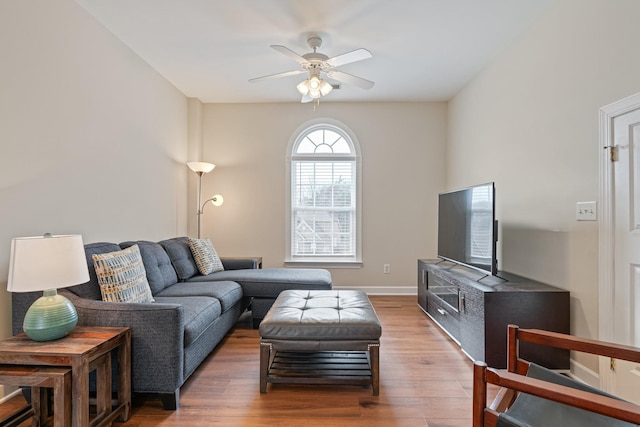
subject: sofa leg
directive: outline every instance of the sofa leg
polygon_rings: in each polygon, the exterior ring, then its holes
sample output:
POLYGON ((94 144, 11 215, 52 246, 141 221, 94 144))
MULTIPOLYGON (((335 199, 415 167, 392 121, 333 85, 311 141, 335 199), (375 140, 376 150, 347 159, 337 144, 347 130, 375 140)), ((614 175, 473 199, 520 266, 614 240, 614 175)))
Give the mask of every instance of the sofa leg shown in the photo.
POLYGON ((176 390, 175 393, 161 393, 160 396, 164 410, 175 410, 178 408, 179 398, 179 390, 176 390))
POLYGON ((258 329, 260 324, 263 319, 261 318, 252 318, 253 325, 253 329, 258 329))

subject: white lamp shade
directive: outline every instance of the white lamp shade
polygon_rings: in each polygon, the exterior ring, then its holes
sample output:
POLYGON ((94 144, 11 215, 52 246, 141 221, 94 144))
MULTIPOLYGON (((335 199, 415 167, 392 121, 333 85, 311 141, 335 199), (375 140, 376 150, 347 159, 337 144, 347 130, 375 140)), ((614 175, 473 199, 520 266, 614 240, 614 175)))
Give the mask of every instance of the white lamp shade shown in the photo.
POLYGON ((333 86, 329 83, 323 80, 322 79, 320 86, 320 91, 323 97, 327 95, 333 90, 333 86))
POLYGON ((190 169, 195 172, 198 173, 198 172, 207 173, 211 172, 215 167, 215 164, 204 162, 188 162, 187 164, 190 169))
POLYGON ((224 201, 224 199, 222 195, 216 194, 218 195, 214 195, 211 199, 211 203, 215 206, 218 207, 223 205, 224 201))
POLYGON ((296 86, 296 87, 300 94, 304 96, 305 94, 306 96, 309 91, 308 85, 307 82, 309 81, 305 80, 304 80, 296 86))
POLYGON ((28 292, 62 288, 87 282, 89 277, 83 242, 81 235, 46 235, 38 237, 22 237, 12 239, 7 290, 11 292, 28 292))
POLYGON ((319 90, 321 80, 316 76, 312 76, 308 81, 308 85, 310 90, 319 90))

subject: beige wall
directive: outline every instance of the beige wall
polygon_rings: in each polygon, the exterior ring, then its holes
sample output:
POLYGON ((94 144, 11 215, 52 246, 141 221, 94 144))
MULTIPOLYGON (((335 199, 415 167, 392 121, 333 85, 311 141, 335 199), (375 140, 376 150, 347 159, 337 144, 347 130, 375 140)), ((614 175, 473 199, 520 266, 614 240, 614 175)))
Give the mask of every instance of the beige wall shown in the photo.
POLYGON ((211 237, 220 254, 237 256, 250 255, 263 257, 265 267, 283 266, 285 255, 285 169, 288 143, 298 127, 309 120, 325 117, 342 122, 355 134, 361 147, 363 174, 363 267, 356 269, 331 269, 336 287, 362 287, 371 292, 416 293, 417 258, 435 256, 436 194, 443 189, 445 172, 443 164, 446 122, 446 103, 358 103, 354 104, 321 102, 316 112, 311 104, 206 104, 203 109, 203 160, 215 163, 217 168, 203 179, 203 198, 219 193, 225 197, 224 205, 218 209, 208 205, 203 217, 203 237, 211 237), (391 264, 391 274, 383 274, 384 263, 391 264))
MULTIPOLYGON (((581 201, 598 200, 599 156, 607 154, 598 145, 598 108, 640 90, 640 58, 637 54, 640 29, 636 19, 640 14, 640 2, 633 0, 564 0, 556 2, 547 15, 476 78, 450 102, 447 153, 447 185, 455 187, 492 180, 496 182, 497 215, 500 221, 501 268, 570 290, 572 332, 577 335, 596 338, 598 334, 598 249, 597 222, 576 222, 575 203, 581 201)), ((582 366, 597 371, 595 359, 578 359, 582 366)))
MULTIPOLYGON (((363 160, 363 268, 331 270, 337 287, 362 287, 372 292, 415 292, 417 258, 435 255, 436 195, 439 191, 492 180, 496 182, 500 238, 500 262, 503 269, 566 288, 572 292, 572 331, 578 335, 597 337, 597 223, 574 221, 575 202, 598 199, 597 108, 640 90, 640 59, 636 54, 640 33, 638 0, 557 0, 551 10, 449 103, 321 103, 317 111, 307 104, 201 104, 186 98, 70 0, 46 1, 9 0, 0 3, 0 50, 3 54, 0 81, 0 202, 3 226, 0 232, 0 338, 10 335, 10 298, 5 290, 10 238, 45 233, 82 233, 86 241, 137 239, 155 240, 188 232, 194 235, 193 194, 196 182, 183 163, 198 156, 219 166, 203 180, 204 195, 223 193, 226 203, 220 208, 208 207, 204 215, 204 236, 211 237, 222 255, 262 255, 266 266, 281 266, 285 255, 285 150, 294 130, 307 121, 324 116, 345 123, 359 139, 363 160), (381 273, 384 263, 391 263, 391 275, 381 273)), ((578 359, 578 368, 597 370, 592 359, 578 359)))
MULTIPOLYGON (((72 0, 43 1, 9 0, 0 2, 0 51, 3 55, 0 71, 0 196, 1 227, 0 232, 0 339, 11 335, 10 295, 6 291, 10 243, 11 237, 44 234, 81 233, 86 242, 105 240, 117 242, 128 239, 159 239, 186 233, 187 131, 187 99, 102 27, 72 0)), ((0 388, 0 398, 6 393, 0 388)))

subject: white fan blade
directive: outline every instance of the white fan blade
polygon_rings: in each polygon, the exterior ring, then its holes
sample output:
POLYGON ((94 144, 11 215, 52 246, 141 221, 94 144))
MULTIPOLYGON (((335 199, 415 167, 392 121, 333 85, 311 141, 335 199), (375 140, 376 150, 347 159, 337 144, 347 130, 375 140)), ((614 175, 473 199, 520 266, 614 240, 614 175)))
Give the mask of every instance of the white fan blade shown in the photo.
POLYGON ((354 85, 363 89, 369 89, 373 87, 375 83, 371 81, 340 71, 336 70, 331 70, 326 73, 329 78, 342 82, 354 85))
POLYGON ((308 103, 313 101, 313 98, 312 98, 307 95, 303 95, 301 99, 301 103, 308 103))
POLYGON ((258 82, 260 81, 272 79, 284 77, 296 75, 304 73, 308 73, 307 72, 306 70, 292 70, 294 71, 283 72, 275 74, 250 79, 249 82, 258 82))
POLYGON ((300 55, 286 47, 281 45, 271 45, 271 48, 287 56, 288 56, 297 62, 301 65, 304 66, 309 64, 309 61, 300 55))
POLYGON ((328 59, 326 63, 333 67, 337 67, 343 65, 359 61, 366 59, 372 58, 372 54, 366 49, 361 48, 353 51, 342 54, 328 59))

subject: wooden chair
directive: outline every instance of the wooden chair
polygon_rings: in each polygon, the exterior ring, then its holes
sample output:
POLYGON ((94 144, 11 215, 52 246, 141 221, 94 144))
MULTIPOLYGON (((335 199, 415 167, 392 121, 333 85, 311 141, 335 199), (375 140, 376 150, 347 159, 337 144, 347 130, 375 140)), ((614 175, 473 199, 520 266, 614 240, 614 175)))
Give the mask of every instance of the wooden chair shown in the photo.
POLYGON ((473 427, 530 426, 628 426, 640 424, 640 406, 622 400, 573 380, 568 377, 538 366, 520 358, 518 352, 519 342, 523 341, 563 349, 582 352, 640 363, 640 348, 575 337, 563 334, 533 329, 520 329, 514 325, 508 325, 507 371, 490 368, 483 362, 474 362, 473 407, 473 427), (487 407, 487 384, 493 384, 501 387, 492 404, 487 407))

